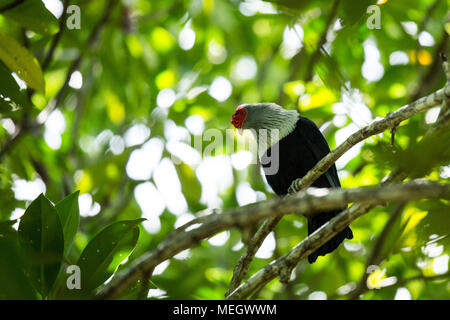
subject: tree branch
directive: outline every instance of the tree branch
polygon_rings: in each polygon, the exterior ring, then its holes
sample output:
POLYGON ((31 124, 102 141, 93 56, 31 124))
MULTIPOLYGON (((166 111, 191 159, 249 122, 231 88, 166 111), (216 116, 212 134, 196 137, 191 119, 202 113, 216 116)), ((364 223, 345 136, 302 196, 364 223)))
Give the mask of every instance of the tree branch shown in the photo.
MULTIPOLYGON (((278 270, 280 277, 280 282, 287 283, 290 277, 292 270, 303 257, 307 256, 311 252, 313 252, 323 244, 315 244, 313 249, 309 252, 305 254, 298 256, 295 263, 288 264, 284 264, 283 267, 278 270)), ((368 212, 374 205, 355 204, 349 208, 340 213, 343 214, 348 214, 348 212, 354 212, 358 215, 353 219, 355 219, 361 215, 368 212)), ((252 285, 248 286, 247 283, 251 281, 252 277, 247 282, 242 285, 236 290, 237 292, 235 295, 230 295, 226 298, 230 299, 241 299, 246 297, 251 294, 250 290, 252 285), (238 289, 244 292, 239 293, 238 289), (240 297, 236 298, 236 294, 240 297)), ((403 181, 406 176, 405 174, 397 170, 393 170, 383 181, 382 185, 388 184, 394 182, 398 182, 403 181)), ((294 253, 297 247, 302 245, 306 247, 310 245, 308 241, 309 238, 314 236, 317 231, 310 235, 294 248, 288 254, 294 253)), ((262 286, 267 282, 261 282, 254 285, 256 289, 257 288, 262 286)), ((334 234, 329 238, 331 239, 334 234)), ((260 270, 264 270, 265 268, 260 270)), ((325 243, 326 241, 322 242, 325 243)))
MULTIPOLYGON (((280 217, 286 214, 299 211, 308 217, 317 212, 339 208, 351 202, 359 202, 363 208, 392 201, 404 201, 425 198, 450 198, 450 185, 420 180, 415 180, 404 184, 396 184, 385 186, 366 187, 350 189, 322 189, 312 188, 282 199, 274 198, 250 205, 225 211, 212 215, 200 225, 180 233, 173 237, 169 236, 154 250, 136 260, 131 267, 119 274, 103 291, 99 293, 98 298, 114 298, 147 273, 151 272, 158 264, 172 257, 178 253, 219 232, 235 227, 249 226, 267 217, 280 217)), ((272 280, 281 269, 281 265, 292 264, 298 257, 302 257, 308 254, 332 237, 337 231, 341 230, 362 213, 353 206, 343 212, 303 241, 293 250, 293 254, 282 257, 264 269, 273 269, 267 275, 264 271, 265 278, 269 274, 272 280), (277 261, 282 261, 280 265, 277 261)), ((247 282, 234 291, 229 297, 240 297, 247 296, 256 288, 247 282), (246 289, 242 290, 243 285, 246 289)), ((261 270, 249 280, 251 284, 260 285, 261 270), (253 280, 256 275, 257 281, 253 280)))
POLYGON ((394 127, 403 121, 413 116, 430 108, 443 103, 450 95, 450 85, 446 85, 445 87, 427 96, 421 98, 393 112, 391 112, 384 118, 378 120, 374 120, 372 123, 353 134, 344 142, 319 161, 303 178, 295 180, 292 184, 289 190, 290 193, 295 193, 308 186, 329 169, 334 163, 340 157, 353 146, 367 138, 373 135, 381 133, 386 130, 394 127))

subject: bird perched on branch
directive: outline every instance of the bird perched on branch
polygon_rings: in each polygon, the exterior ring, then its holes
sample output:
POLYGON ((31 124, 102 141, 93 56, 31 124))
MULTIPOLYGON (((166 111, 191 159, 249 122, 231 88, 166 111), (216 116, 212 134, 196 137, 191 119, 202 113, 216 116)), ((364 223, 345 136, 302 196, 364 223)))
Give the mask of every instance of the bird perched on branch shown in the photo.
MULTIPOLYGON (((301 116, 294 110, 286 110, 274 103, 257 103, 253 104, 246 104, 238 106, 233 114, 231 122, 241 133, 243 129, 251 129, 256 139, 262 166, 268 183, 276 194, 280 196, 286 195, 291 184, 296 178, 301 178, 325 156, 330 152, 329 146, 317 126, 310 120, 301 116)), ((345 238, 353 239, 351 228, 347 227, 307 257, 310 264, 315 262, 318 256, 322 256, 335 250, 345 238)), ((340 188, 340 183, 334 163, 329 169, 312 184, 313 187, 322 188, 340 188)), ((317 213, 312 217, 308 217, 308 234, 311 234, 321 226, 345 209, 345 208, 317 213)))

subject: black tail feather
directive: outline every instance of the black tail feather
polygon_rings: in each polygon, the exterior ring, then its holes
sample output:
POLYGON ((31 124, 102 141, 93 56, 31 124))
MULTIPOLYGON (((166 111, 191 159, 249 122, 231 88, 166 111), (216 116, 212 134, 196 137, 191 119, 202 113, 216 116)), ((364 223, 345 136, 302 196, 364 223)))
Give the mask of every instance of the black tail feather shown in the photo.
MULTIPOLYGON (((308 260, 310 264, 316 261, 318 256, 324 256, 325 254, 333 252, 343 241, 345 239, 353 239, 353 234, 350 228, 347 227, 337 234, 331 239, 315 251, 308 256, 308 260)), ((311 234, 321 226, 327 222, 342 211, 331 211, 319 213, 308 219, 308 234, 311 234)))

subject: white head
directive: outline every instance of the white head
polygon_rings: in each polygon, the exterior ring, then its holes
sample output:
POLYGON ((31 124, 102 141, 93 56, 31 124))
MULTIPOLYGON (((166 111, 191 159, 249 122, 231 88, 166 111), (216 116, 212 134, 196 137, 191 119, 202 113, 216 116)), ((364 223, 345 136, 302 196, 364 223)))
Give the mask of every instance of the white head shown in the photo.
POLYGON ((272 145, 289 134, 294 130, 299 117, 297 110, 286 110, 274 103, 255 103, 253 104, 244 104, 237 107, 231 121, 234 127, 241 131, 244 129, 253 129, 252 132, 256 134, 256 138, 259 144, 264 143, 265 145, 259 147, 262 147, 264 151, 272 145), (260 133, 260 130, 266 130, 268 135, 267 141, 260 133), (276 139, 270 139, 271 135, 277 137, 276 139), (272 130, 277 130, 276 134, 274 135, 272 130))

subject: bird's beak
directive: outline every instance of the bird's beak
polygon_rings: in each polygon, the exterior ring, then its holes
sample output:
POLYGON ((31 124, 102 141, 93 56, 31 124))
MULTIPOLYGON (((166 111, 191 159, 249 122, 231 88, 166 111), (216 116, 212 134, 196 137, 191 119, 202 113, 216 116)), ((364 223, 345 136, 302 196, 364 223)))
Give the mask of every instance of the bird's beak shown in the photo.
POLYGON ((239 135, 243 135, 243 129, 241 128, 236 129, 238 130, 239 135))

